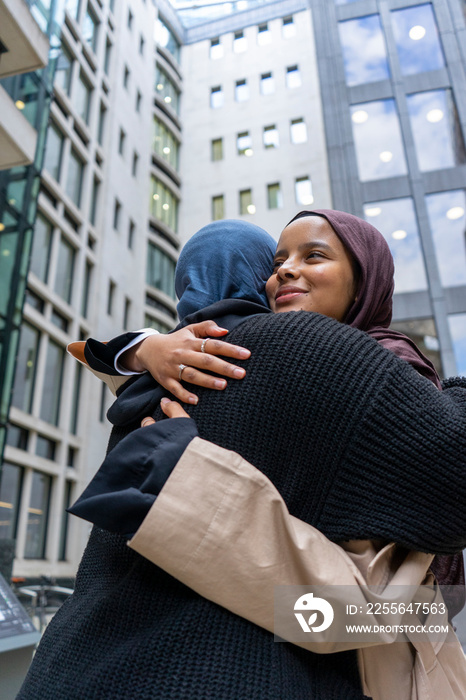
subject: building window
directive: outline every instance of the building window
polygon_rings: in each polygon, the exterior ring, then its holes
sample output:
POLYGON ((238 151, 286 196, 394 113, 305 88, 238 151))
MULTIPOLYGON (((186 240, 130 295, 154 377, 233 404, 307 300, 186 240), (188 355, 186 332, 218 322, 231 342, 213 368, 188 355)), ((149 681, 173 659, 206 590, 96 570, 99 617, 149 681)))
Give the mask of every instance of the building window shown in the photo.
POLYGON ((40 435, 37 435, 36 448, 35 452, 37 456, 53 461, 55 459, 56 447, 57 443, 55 441, 40 435))
POLYGON ((212 109, 216 109, 222 107, 224 103, 224 97, 223 92, 221 86, 216 86, 211 88, 210 105, 212 109))
POLYGON ((366 220, 377 228, 384 236, 389 246, 393 256, 395 265, 395 293, 418 291, 427 289, 427 281, 418 227, 412 198, 401 198, 391 200, 368 203, 364 205, 364 215, 366 220))
POLYGON ((84 169, 84 164, 76 152, 72 148, 70 155, 68 167, 67 179, 65 189, 66 193, 75 205, 79 208, 81 201, 82 184, 84 169))
POLYGON ((279 144, 279 134, 276 125, 270 125, 264 127, 263 132, 263 144, 266 149, 273 148, 278 148, 279 144))
POLYGON ((301 86, 301 78, 299 68, 296 64, 293 66, 287 67, 286 72, 286 86, 289 88, 296 88, 301 86))
POLYGON ((135 110, 138 114, 140 111, 141 103, 142 99, 142 95, 140 91, 138 90, 137 89, 135 108, 135 110))
POLYGON ((391 12, 392 25, 402 74, 407 75, 434 70, 444 67, 444 58, 438 34, 434 12, 430 3, 391 12))
POLYGON ((125 297, 124 309, 123 320, 123 326, 124 330, 127 330, 129 325, 130 314, 131 310, 131 301, 129 298, 125 297))
POLYGON ((68 319, 60 313, 53 307, 51 315, 51 322, 58 328, 66 333, 68 332, 69 323, 69 319, 68 319))
POLYGON ((407 95, 407 101, 419 168, 422 171, 428 171, 456 166, 466 161, 465 149, 456 107, 450 90, 437 90, 407 95))
POLYGON ((133 14, 131 10, 132 9, 128 9, 127 24, 128 29, 131 30, 132 30, 133 20, 133 14))
POLYGON ((86 259, 84 281, 83 285, 81 305, 81 314, 85 319, 87 316, 88 310, 89 292, 91 283, 92 265, 90 261, 86 259))
POLYGON ((252 143, 252 139, 249 132, 244 132, 238 133, 237 138, 237 151, 238 155, 244 155, 249 157, 253 155, 252 143))
POLYGON ((21 329, 13 393, 12 398, 12 405, 26 412, 31 412, 35 379, 39 342, 39 334, 38 330, 27 323, 23 322, 21 329))
POLYGON ((268 28, 268 24, 265 23, 258 26, 258 32, 257 39, 258 45, 262 46, 271 43, 271 33, 268 28))
POLYGON ((156 20, 155 27, 155 38, 157 45, 162 47, 171 53, 176 62, 179 62, 180 56, 180 44, 172 31, 164 21, 160 17, 156 20))
POLYGON ((136 177, 137 176, 137 172, 139 157, 136 151, 133 152, 132 167, 132 176, 136 177))
POLYGON ((390 75, 388 65, 386 48, 380 21, 380 16, 376 14, 337 23, 343 52, 344 65, 347 85, 351 86, 389 79, 390 75))
POLYGON ((123 85, 125 89, 129 89, 130 72, 129 68, 125 65, 124 70, 123 81, 123 85))
POLYGON ((69 518, 69 514, 66 509, 70 506, 72 501, 71 497, 73 482, 67 480, 65 484, 64 505, 62 513, 62 517, 60 537, 59 552, 58 561, 67 561, 67 542, 69 518))
POLYGON ((178 200, 168 187, 164 185, 161 181, 154 177, 151 177, 151 189, 150 212, 152 216, 170 227, 173 231, 177 232, 178 204, 178 200))
POLYGON ((58 425, 59 421, 59 413, 62 382, 65 353, 65 349, 49 339, 46 353, 45 376, 46 380, 43 389, 40 413, 41 419, 54 425, 58 425))
POLYGON ((243 31, 239 31, 234 33, 233 48, 233 52, 238 53, 245 52, 247 49, 247 40, 245 36, 243 31))
POLYGON ((42 282, 47 283, 52 235, 52 224, 43 216, 39 213, 36 218, 34 227, 33 244, 30 265, 30 271, 34 273, 42 282))
POLYGON ((134 236, 136 227, 134 221, 130 220, 129 222, 128 233, 128 248, 131 249, 133 248, 134 240, 134 236))
POLYGON ((144 55, 145 41, 143 36, 141 35, 140 34, 139 45, 139 53, 142 57, 144 55))
POLYGON ((315 201, 312 192, 312 184, 310 178, 306 176, 295 179, 295 195, 297 204, 306 205, 306 206, 311 204, 315 201))
POLYGON ((0 482, 0 539, 15 539, 17 532, 17 526, 20 507, 23 473, 23 468, 4 462, 2 468, 2 478, 0 482))
POLYGON ((179 109, 179 92, 172 80, 168 76, 166 72, 157 65, 156 76, 156 95, 167 105, 169 105, 178 115, 179 109))
POLYGON ((170 165, 173 169, 178 170, 179 143, 169 128, 160 120, 154 116, 153 127, 154 125, 153 138, 153 151, 161 158, 170 165))
POLYGON ((119 231, 120 220, 121 210, 122 206, 118 199, 115 198, 114 203, 113 227, 116 231, 119 231))
POLYGON ((97 49, 98 33, 98 26, 99 24, 97 19, 92 11, 88 5, 86 12, 83 22, 82 29, 82 34, 85 41, 92 50, 96 53, 97 49))
POLYGON ((267 186, 268 209, 278 209, 283 207, 283 200, 280 183, 275 183, 267 186))
POLYGON ((219 37, 211 39, 210 45, 210 59, 215 60, 223 57, 224 53, 223 46, 220 41, 219 37))
POLYGON ((223 159, 223 138, 218 138, 211 141, 211 161, 218 161, 223 159))
POLYGON ((101 388, 100 404, 99 411, 99 421, 104 424, 105 418, 105 411, 107 391, 107 385, 104 383, 102 383, 101 388))
POLYGON ((69 95, 71 82, 72 67, 74 62, 71 54, 62 42, 61 50, 57 60, 54 77, 54 86, 58 85, 65 93, 69 95))
POLYGON ((253 190, 249 189, 239 191, 239 209, 241 215, 255 214, 256 210, 255 206, 252 199, 252 191, 253 190))
POLYGON ((19 449, 27 450, 28 446, 29 436, 29 431, 16 425, 10 424, 7 430, 6 444, 19 449))
POLYGON ((426 202, 429 220, 433 238, 440 275, 441 282, 444 287, 454 287, 466 284, 466 241, 465 237, 466 225, 466 190, 456 190, 426 195, 426 202))
POLYGON ((438 373, 442 374, 442 368, 440 354, 440 348, 435 325, 433 318, 422 318, 393 322, 390 326, 390 328, 406 335, 413 340, 416 345, 422 352, 434 365, 438 373))
POLYGON ((94 176, 93 182, 93 186, 91 195, 90 212, 89 216, 90 222, 94 227, 96 223, 98 204, 100 185, 100 181, 94 176))
POLYGON ((108 286, 107 303, 107 313, 110 317, 113 313, 114 301, 116 286, 116 285, 114 281, 110 279, 109 282, 108 286))
POLYGON ((43 168, 47 170, 54 179, 58 182, 60 177, 63 149, 64 137, 62 133, 52 121, 47 131, 45 155, 43 168))
POLYGON ((283 18, 282 27, 282 34, 283 38, 287 39, 296 36, 296 27, 292 15, 287 17, 283 18))
POLYGON ((74 106, 78 115, 86 124, 88 123, 91 97, 91 87, 81 73, 74 88, 74 106))
POLYGON ((212 197, 212 220, 215 221, 220 220, 225 218, 224 209, 224 195, 220 195, 212 197))
POLYGON ((60 238, 58 258, 54 289, 57 294, 69 304, 71 300, 73 281, 73 275, 76 252, 74 247, 62 236, 60 238))
POLYGON ((290 136, 292 144, 297 144, 307 142, 307 129, 306 124, 303 118, 292 119, 290 125, 290 136))
POLYGON ((466 376, 466 313, 461 314, 456 314, 448 316, 448 320, 453 346, 454 353, 457 366, 457 371, 459 375, 466 376))
POLYGON ((104 67, 104 71, 107 76, 109 75, 110 69, 110 64, 112 49, 112 43, 107 39, 105 48, 104 67))
POLYGON ((52 477, 34 470, 32 474, 32 479, 31 498, 27 513, 27 521, 26 538, 24 554, 24 558, 29 559, 41 559, 45 558, 46 538, 52 482, 52 477))
POLYGON ((98 137, 98 142, 101 146, 103 145, 104 131, 106 116, 107 109, 102 102, 100 106, 99 119, 98 128, 98 132, 97 139, 98 137))
POLYGON ((155 287, 169 296, 174 299, 176 298, 174 285, 175 265, 175 261, 168 255, 149 240, 148 245, 148 252, 146 276, 146 283, 150 286, 155 287))
POLYGON ((249 90, 246 79, 236 81, 235 87, 235 100, 239 102, 246 101, 249 99, 249 90))
POLYGON ((76 368, 73 390, 71 410, 70 419, 70 432, 75 435, 77 432, 79 413, 79 405, 81 385, 82 365, 78 364, 76 368))
POLYGON ((262 95, 266 95, 274 93, 275 89, 273 76, 271 72, 267 73, 261 74, 260 83, 260 90, 262 95))
POLYGON ((124 149, 125 145, 126 135, 123 129, 120 128, 119 137, 119 141, 118 150, 119 154, 123 156, 124 154, 124 149))
POLYGON ((407 174, 407 169, 401 132, 395 101, 391 99, 377 101, 351 106, 352 124, 360 180, 365 181, 385 178, 407 174))

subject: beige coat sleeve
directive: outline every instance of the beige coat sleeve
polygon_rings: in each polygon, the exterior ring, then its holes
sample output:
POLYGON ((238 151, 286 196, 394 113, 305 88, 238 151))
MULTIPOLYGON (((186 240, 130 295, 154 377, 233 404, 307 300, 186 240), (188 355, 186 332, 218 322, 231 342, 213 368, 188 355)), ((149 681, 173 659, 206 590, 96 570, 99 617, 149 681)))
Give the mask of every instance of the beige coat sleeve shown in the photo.
MULTIPOLYGON (((362 604, 368 599, 361 587, 367 584, 383 585, 385 594, 394 595, 386 589, 391 585, 421 585, 434 555, 401 551, 392 543, 382 547, 372 542, 347 542, 343 547, 329 541, 316 529, 290 515, 281 496, 267 477, 237 454, 195 437, 188 447, 129 546, 208 599, 272 632, 274 624, 274 585, 317 585, 321 584, 350 585, 360 592, 362 604)), ((383 638, 375 645, 329 643, 323 636, 318 642, 299 645, 318 653, 330 653, 357 647, 363 693, 375 700, 454 700, 466 694, 466 665, 463 652, 453 631, 449 626, 448 644, 436 644, 435 648, 428 640, 415 646, 409 643, 383 643, 392 640, 383 638)))

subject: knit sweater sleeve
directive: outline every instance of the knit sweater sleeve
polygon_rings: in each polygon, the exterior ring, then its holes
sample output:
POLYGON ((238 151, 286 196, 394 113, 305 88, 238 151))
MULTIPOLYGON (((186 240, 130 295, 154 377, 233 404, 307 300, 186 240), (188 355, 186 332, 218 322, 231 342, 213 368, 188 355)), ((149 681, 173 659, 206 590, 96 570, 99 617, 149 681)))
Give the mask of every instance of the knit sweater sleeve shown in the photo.
POLYGON ((460 378, 446 380, 441 393, 427 381, 420 378, 412 368, 397 361, 387 376, 384 385, 369 403, 363 419, 351 442, 340 478, 328 496, 321 524, 329 537, 334 537, 346 530, 346 537, 385 537, 405 546, 419 551, 450 554, 462 550, 466 544, 466 379, 460 378), (359 518, 357 525, 352 521, 351 502, 357 503, 359 518))

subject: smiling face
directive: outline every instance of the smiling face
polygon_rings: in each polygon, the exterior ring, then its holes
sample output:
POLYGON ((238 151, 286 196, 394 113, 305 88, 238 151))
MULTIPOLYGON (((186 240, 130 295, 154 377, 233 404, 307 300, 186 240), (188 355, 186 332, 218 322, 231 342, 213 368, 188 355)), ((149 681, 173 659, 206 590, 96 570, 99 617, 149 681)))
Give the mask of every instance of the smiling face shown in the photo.
POLYGON ((356 285, 351 257, 327 220, 319 216, 306 216, 295 221, 288 225, 281 234, 274 260, 274 272, 267 282, 266 291, 271 309, 275 312, 281 312, 293 310, 303 310, 317 312, 342 322, 356 297, 356 285))

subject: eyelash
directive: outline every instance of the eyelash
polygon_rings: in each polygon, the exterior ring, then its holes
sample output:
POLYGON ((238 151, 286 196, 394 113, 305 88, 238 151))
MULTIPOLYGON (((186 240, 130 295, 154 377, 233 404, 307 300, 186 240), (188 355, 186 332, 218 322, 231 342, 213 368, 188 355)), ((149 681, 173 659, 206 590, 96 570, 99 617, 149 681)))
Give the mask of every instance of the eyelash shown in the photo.
MULTIPOLYGON (((323 257, 323 254, 318 251, 312 251, 306 256, 306 260, 312 258, 313 256, 322 257, 323 257)), ((282 265, 284 261, 275 261, 273 265, 273 272, 277 269, 282 265)))

